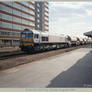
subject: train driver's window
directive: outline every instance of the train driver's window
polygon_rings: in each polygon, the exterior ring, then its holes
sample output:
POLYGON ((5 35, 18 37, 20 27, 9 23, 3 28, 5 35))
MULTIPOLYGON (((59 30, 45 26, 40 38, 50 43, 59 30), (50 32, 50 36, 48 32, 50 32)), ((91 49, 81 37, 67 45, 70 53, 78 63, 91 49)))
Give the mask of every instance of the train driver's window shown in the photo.
POLYGON ((26 34, 25 33, 21 33, 21 37, 24 38, 26 37, 26 34))
POLYGON ((38 38, 37 39, 39 38, 39 34, 34 34, 34 38, 38 38))

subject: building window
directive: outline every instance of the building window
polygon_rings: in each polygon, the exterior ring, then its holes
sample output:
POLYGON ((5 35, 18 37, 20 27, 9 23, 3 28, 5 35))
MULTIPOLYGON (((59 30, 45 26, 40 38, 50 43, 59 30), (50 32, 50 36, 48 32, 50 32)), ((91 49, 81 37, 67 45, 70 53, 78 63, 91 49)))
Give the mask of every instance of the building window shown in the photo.
POLYGON ((40 7, 40 5, 41 4, 37 3, 37 7, 40 7))
POLYGON ((34 38, 39 38, 39 34, 34 34, 34 38))
POLYGON ((38 24, 40 21, 38 18, 37 20, 38 24))
POLYGON ((39 13, 38 15, 37 13, 37 17, 40 17, 39 13))
POLYGON ((39 11, 41 10, 37 9, 38 12, 41 12, 39 11))
POLYGON ((39 28, 40 26, 38 23, 37 27, 39 28))

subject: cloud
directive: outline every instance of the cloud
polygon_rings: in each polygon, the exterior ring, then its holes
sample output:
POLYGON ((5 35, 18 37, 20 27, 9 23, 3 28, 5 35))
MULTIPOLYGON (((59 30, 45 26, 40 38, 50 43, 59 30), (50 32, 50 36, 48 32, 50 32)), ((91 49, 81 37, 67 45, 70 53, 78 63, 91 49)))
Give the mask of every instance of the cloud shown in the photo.
POLYGON ((56 7, 62 7, 60 6, 70 8, 76 8, 74 9, 80 8, 81 5, 76 3, 68 2, 49 2, 52 4, 52 8, 53 6, 56 7))
POLYGON ((51 30, 52 28, 51 33, 54 33, 67 35, 81 37, 79 36, 83 37, 83 33, 91 30, 92 29, 91 25, 88 24, 84 22, 80 22, 79 24, 79 22, 71 23, 67 23, 67 24, 63 26, 60 24, 57 25, 59 26, 52 26, 57 24, 52 22, 50 25, 51 25, 51 30))
POLYGON ((79 2, 81 3, 74 2, 70 3, 72 2, 65 3, 67 2, 61 3, 60 2, 54 3, 56 2, 52 3, 52 1, 50 5, 51 5, 51 10, 50 8, 51 15, 53 12, 54 15, 62 17, 82 17, 89 16, 89 9, 92 13, 92 4, 88 3, 79 2))
POLYGON ((78 36, 83 36, 83 33, 90 30, 91 26, 90 28, 91 25, 90 25, 85 22, 79 22, 75 23, 72 23, 65 25, 66 26, 62 28, 67 31, 68 29, 68 32, 67 33, 71 35, 78 36))
POLYGON ((53 33, 69 35, 79 36, 83 36, 83 33, 91 30, 92 29, 91 24, 92 26, 92 20, 91 22, 92 16, 92 3, 86 2, 50 2, 50 11, 49 9, 50 14, 49 15, 50 21, 49 25, 50 23, 50 32, 53 33))
POLYGON ((87 10, 87 14, 88 16, 92 16, 92 10, 87 10))

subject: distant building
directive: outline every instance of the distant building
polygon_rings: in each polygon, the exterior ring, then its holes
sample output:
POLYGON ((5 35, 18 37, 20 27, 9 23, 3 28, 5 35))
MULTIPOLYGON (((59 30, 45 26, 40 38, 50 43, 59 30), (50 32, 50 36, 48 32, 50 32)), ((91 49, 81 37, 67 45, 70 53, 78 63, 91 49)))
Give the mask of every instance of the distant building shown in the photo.
POLYGON ((35 28, 38 30, 45 31, 49 31, 49 3, 47 2, 37 2, 39 1, 35 2, 35 28))
POLYGON ((31 2, 25 1, 18 2, 2 1, 4 2, 0 2, 0 47, 13 46, 19 46, 20 42, 19 40, 20 38, 20 32, 22 32, 25 28, 32 29, 44 30, 48 31, 48 11, 48 3, 38 2, 41 4, 38 5, 37 3, 33 2, 29 1, 31 2), (38 7, 39 7, 39 10, 40 11, 42 12, 39 12, 40 15, 39 14, 40 19, 38 20, 38 14, 37 10, 38 12, 37 6, 38 7), (47 14, 46 16, 45 11, 46 11, 47 13, 47 14), (38 25, 39 23, 39 27, 35 25, 38 25), (45 9, 46 6, 47 8, 46 8, 47 10, 45 10, 45 9), (38 6, 40 6, 42 7, 40 7, 38 6))

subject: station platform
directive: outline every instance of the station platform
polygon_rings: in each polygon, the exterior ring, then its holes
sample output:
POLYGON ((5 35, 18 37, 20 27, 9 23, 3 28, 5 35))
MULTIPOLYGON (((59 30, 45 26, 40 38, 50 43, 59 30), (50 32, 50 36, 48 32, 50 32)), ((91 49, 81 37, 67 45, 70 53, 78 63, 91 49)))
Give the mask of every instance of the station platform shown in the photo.
POLYGON ((55 50, 54 53, 44 53, 40 54, 39 56, 38 54, 31 56, 33 55, 28 55, 26 56, 9 59, 3 60, 0 61, 1 64, 0 67, 4 68, 4 67, 25 62, 30 62, 30 63, 19 66, 14 67, 9 69, 3 70, 0 73, 0 87, 6 88, 4 87, 18 88, 16 87, 25 88, 92 88, 92 47, 91 49, 89 45, 88 47, 82 48, 81 48, 64 53, 59 54, 57 55, 55 50), (32 62, 29 61, 34 60, 34 58, 38 61, 32 62), (49 56, 53 54, 53 56, 49 57, 47 57, 47 54, 49 54, 49 56), (43 56, 41 55, 46 56, 42 59, 38 59, 42 57, 43 56), (6 65, 5 63, 6 61, 6 65))

